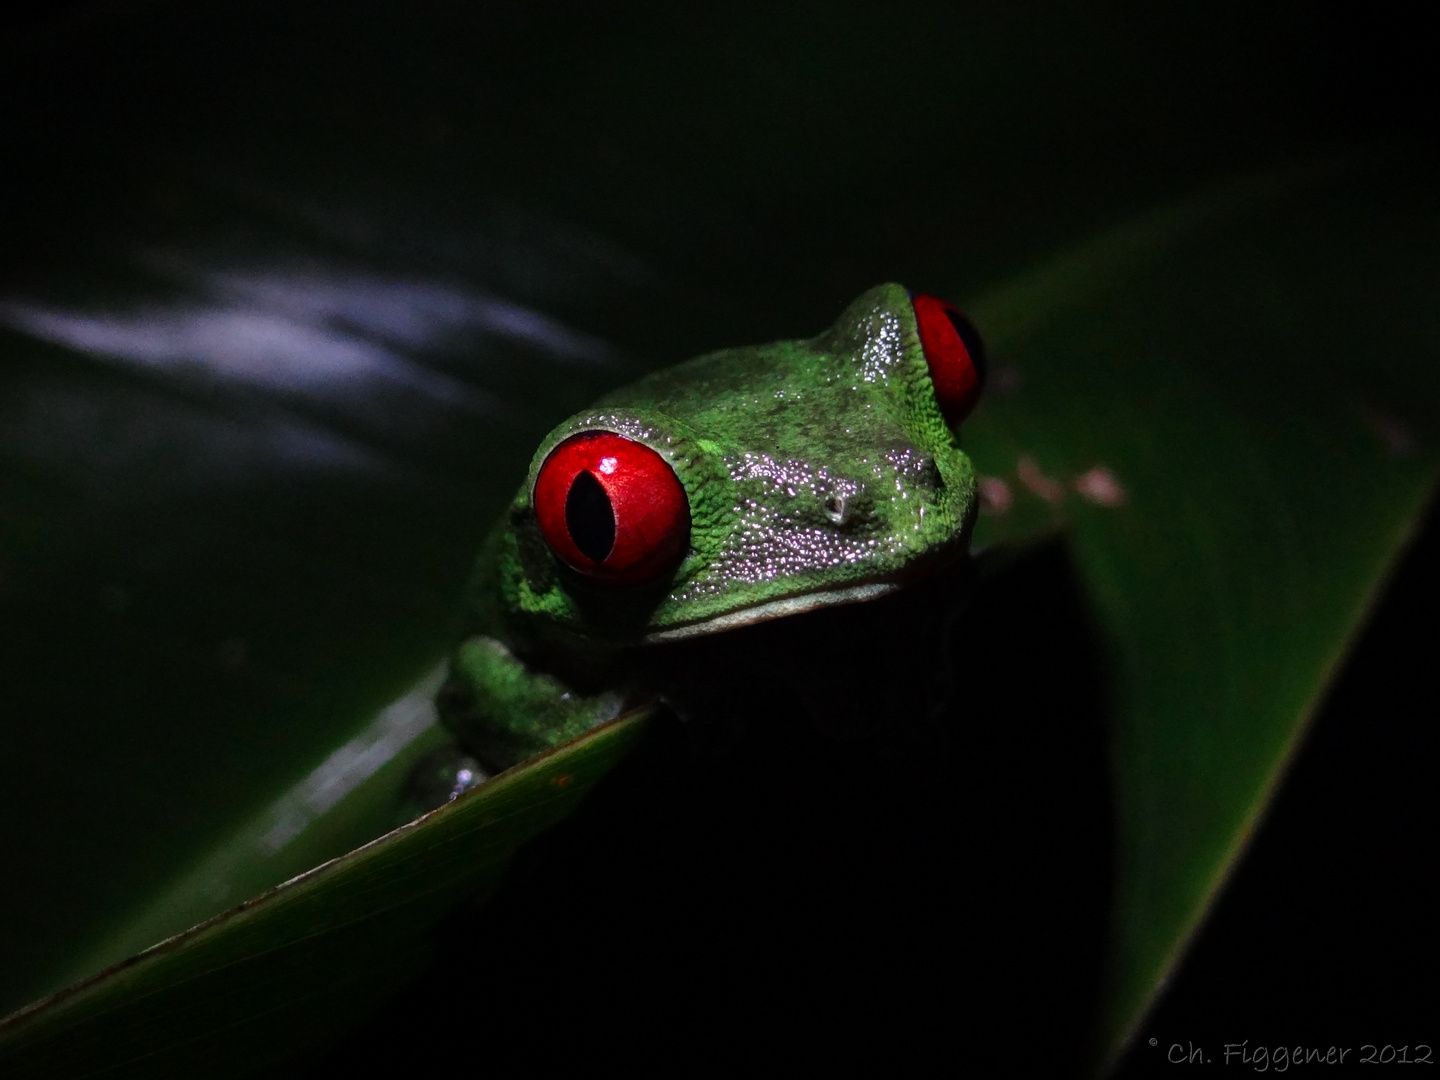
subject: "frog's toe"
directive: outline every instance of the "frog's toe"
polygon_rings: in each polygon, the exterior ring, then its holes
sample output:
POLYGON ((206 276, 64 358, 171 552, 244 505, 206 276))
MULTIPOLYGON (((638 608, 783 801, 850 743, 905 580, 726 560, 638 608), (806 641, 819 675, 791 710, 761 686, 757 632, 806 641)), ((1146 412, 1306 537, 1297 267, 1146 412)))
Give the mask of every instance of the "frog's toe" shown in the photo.
POLYGON ((440 748, 421 759, 407 781, 402 811, 403 820, 407 821, 444 805, 485 781, 490 775, 476 758, 453 746, 440 748))

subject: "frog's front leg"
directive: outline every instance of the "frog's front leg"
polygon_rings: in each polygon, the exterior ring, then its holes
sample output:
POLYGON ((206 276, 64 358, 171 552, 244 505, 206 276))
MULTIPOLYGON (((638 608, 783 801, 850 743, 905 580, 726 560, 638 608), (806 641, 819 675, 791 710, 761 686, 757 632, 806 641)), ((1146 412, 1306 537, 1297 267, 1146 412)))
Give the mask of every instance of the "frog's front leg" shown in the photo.
POLYGON ((449 678, 436 700, 441 719, 464 750, 476 756, 488 772, 497 772, 562 743, 620 715, 626 696, 615 689, 583 694, 555 676, 530 666, 496 638, 480 635, 464 641, 453 656, 449 678))

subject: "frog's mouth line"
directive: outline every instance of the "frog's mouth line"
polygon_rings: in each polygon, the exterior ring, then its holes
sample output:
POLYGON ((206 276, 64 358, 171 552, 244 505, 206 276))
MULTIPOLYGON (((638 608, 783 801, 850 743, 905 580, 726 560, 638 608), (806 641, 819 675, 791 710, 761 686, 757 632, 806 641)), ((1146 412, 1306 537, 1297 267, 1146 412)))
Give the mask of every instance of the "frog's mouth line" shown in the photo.
POLYGON ((647 634, 642 640, 646 643, 668 642, 735 629, 774 619, 800 614, 827 606, 869 601, 899 590, 904 586, 896 582, 879 582, 804 594, 763 603, 703 621, 647 634))

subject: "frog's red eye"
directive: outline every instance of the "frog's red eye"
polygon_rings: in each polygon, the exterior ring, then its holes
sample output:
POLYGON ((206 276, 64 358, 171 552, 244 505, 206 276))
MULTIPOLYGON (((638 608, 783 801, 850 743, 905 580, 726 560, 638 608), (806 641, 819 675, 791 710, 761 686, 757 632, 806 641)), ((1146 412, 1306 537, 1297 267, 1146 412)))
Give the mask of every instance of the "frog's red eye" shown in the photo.
POLYGON ((532 498, 541 532, 554 555, 573 569, 594 580, 620 584, 644 582, 673 567, 689 545, 690 515, 686 494, 671 466, 655 451, 638 442, 610 432, 597 431, 574 435, 550 452, 537 476, 532 498))
POLYGON ((983 388, 986 364, 983 343, 968 319, 953 304, 922 293, 912 298, 920 338, 942 414, 952 426, 958 424, 973 408, 983 388))

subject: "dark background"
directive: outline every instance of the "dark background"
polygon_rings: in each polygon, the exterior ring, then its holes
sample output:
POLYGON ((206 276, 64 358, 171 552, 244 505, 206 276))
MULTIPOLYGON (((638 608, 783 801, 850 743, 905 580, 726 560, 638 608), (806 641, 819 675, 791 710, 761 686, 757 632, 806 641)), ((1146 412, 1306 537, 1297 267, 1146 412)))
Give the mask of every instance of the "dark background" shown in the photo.
MULTIPOLYGON (((381 1054, 402 1062, 445 1032, 466 1032, 504 1061, 522 1047, 557 1063, 631 1067, 828 1068, 991 1075, 1076 1075, 1088 1055, 1108 891, 1094 869, 1109 861, 1103 699, 1085 606, 1060 544, 1028 557, 1009 579, 976 598, 956 645, 959 671, 982 671, 1004 697, 966 694, 951 716, 951 755, 942 784, 920 792, 875 769, 873 749, 818 741, 800 724, 753 730, 731 758, 697 767, 671 724, 595 792, 583 813, 531 846, 485 917, 498 936, 476 936, 476 912, 460 912, 437 934, 434 972, 380 1016, 371 1017, 316 1075, 343 1075, 381 1054), (1036 656, 1049 678, 1026 680, 1036 656), (1049 612, 1038 633, 1033 611, 1049 612)), ((1164 1059, 1177 1042, 1223 1068, 1225 1046, 1352 1048, 1341 1071, 1359 1069, 1364 1047, 1435 1045, 1434 931, 1435 698, 1423 673, 1431 650, 1424 623, 1438 599, 1433 515, 1321 712, 1250 849, 1116 1075, 1167 1075, 1185 1067, 1164 1059)))

